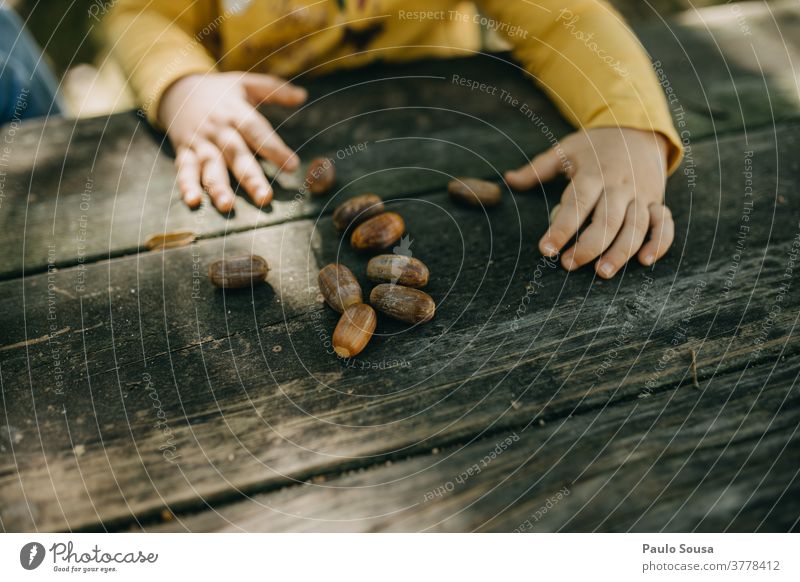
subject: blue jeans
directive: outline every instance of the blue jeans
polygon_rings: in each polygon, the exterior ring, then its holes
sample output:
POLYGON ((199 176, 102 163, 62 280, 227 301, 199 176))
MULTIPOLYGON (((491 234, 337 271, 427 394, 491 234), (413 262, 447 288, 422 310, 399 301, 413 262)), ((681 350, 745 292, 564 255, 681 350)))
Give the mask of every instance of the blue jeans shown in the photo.
POLYGON ((0 125, 16 120, 61 114, 62 106, 58 92, 56 79, 43 59, 41 51, 16 14, 8 9, 0 8, 0 125))

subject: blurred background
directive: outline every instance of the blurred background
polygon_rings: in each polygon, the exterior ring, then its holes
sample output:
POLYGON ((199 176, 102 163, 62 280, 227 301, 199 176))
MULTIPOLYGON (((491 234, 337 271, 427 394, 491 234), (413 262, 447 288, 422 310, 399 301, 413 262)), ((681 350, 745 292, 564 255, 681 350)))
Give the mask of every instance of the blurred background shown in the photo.
MULTIPOLYGON (((11 6, 18 12, 35 38, 43 48, 56 74, 62 82, 62 91, 70 117, 88 117, 134 108, 134 102, 131 94, 127 91, 123 74, 101 50, 94 32, 97 22, 88 16, 90 7, 99 0, 62 0, 56 9, 52 3, 41 0, 0 0, 0 4, 11 6)), ((722 0, 609 0, 631 23, 653 20, 678 12, 729 3, 722 0)), ((483 34, 486 50, 500 50, 505 48, 503 41, 492 32, 483 34)))

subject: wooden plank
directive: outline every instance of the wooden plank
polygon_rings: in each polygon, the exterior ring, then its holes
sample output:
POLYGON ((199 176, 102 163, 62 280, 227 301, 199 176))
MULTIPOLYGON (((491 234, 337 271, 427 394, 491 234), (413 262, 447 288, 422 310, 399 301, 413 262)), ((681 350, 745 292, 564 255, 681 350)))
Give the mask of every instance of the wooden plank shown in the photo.
POLYGON ((765 365, 713 376, 698 390, 689 384, 641 399, 487 436, 477 442, 441 448, 429 453, 339 475, 316 477, 306 482, 194 514, 173 516, 169 521, 143 524, 146 531, 444 531, 585 532, 592 531, 743 532, 792 531, 800 519, 800 494, 796 454, 800 441, 800 398, 798 390, 798 354, 765 365))
MULTIPOLYGON (((323 79, 298 79, 310 87, 313 103, 296 115, 271 108, 268 113, 290 145, 298 149, 306 160, 318 155, 333 155, 355 144, 368 143, 367 149, 337 162, 343 188, 336 201, 370 189, 387 198, 418 195, 440 189, 452 172, 497 177, 499 172, 516 166, 570 130, 539 91, 513 66, 491 55, 472 58, 343 72, 323 79), (548 131, 502 101, 503 89, 525 103, 543 119, 548 131), (494 95, 472 91, 452 83, 453 73, 498 88, 494 95), (407 166, 428 168, 429 172, 403 169, 407 166), (456 143, 448 148, 440 139, 456 143)), ((0 259, 0 279, 45 271, 51 262, 61 267, 137 252, 151 233, 187 229, 206 237, 328 213, 333 206, 326 201, 294 200, 294 192, 280 191, 270 210, 262 213, 240 198, 234 218, 227 220, 212 211, 190 212, 177 199, 170 153, 161 149, 161 138, 151 133, 133 114, 84 121, 54 120, 7 129, 0 139, 11 142, 1 169, 5 172, 0 209, 0 243, 6 251, 0 259)), ((661 65, 658 73, 673 97, 672 110, 689 146, 715 134, 758 128, 779 121, 800 118, 796 69, 800 54, 792 38, 797 38, 796 6, 786 4, 773 14, 765 7, 746 8, 746 22, 752 34, 743 38, 741 19, 728 7, 708 22, 697 17, 638 27, 642 41, 661 65)))
POLYGON ((686 120, 684 137, 692 141, 702 136, 752 129, 758 127, 795 119, 800 109, 800 45, 797 41, 800 36, 799 8, 793 0, 768 4, 763 2, 726 3, 719 6, 690 10, 659 24, 652 24, 646 33, 641 33, 641 40, 656 62, 656 70, 666 90, 671 90, 670 105, 675 121, 686 120))
POLYGON ((235 214, 230 220, 207 208, 195 213, 185 208, 177 195, 171 153, 136 115, 124 114, 78 122, 58 119, 23 124, 0 137, 9 141, 0 220, 8 250, 0 261, 0 275, 6 278, 46 270, 49 253, 58 267, 136 252, 151 233, 188 229, 207 237, 331 212, 334 205, 348 196, 372 190, 387 198, 422 193, 444 184, 452 174, 472 171, 498 176, 497 166, 508 167, 511 154, 516 164, 524 163, 524 152, 545 148, 548 137, 509 119, 513 114, 494 97, 464 99, 472 93, 450 81, 453 72, 479 75, 483 82, 500 82, 546 118, 557 136, 568 129, 539 92, 511 66, 498 58, 484 57, 478 61, 436 62, 390 70, 374 68, 310 82, 311 103, 296 114, 271 108, 267 113, 283 137, 306 160, 325 154, 335 159, 341 188, 333 199, 313 200, 277 187, 276 199, 266 211, 257 210, 243 198, 238 199, 235 214), (429 171, 418 171, 421 164, 429 171))
POLYGON ((363 466, 523 425, 538 415, 553 419, 666 390, 687 381, 690 348, 697 349, 700 381, 750 365, 767 365, 799 348, 794 331, 799 297, 782 291, 798 231, 796 186, 800 170, 792 161, 800 139, 800 127, 789 127, 727 138, 694 148, 694 188, 680 180, 671 181, 668 196, 680 229, 673 252, 651 272, 633 264, 625 275, 610 282, 595 281, 588 269, 572 274, 538 265, 532 239, 547 223, 547 202, 532 192, 511 197, 489 214, 453 206, 443 194, 391 203, 407 218, 414 254, 429 263, 433 276, 430 291, 440 305, 435 321, 414 331, 382 320, 379 336, 350 368, 335 359, 324 344, 337 318, 318 302, 314 280, 318 266, 339 257, 362 277, 366 258, 356 256, 334 236, 329 219, 296 222, 201 242, 191 247, 115 260, 0 284, 3 407, 7 435, 0 451, 0 516, 5 529, 70 529, 126 524, 156 513, 165 504, 184 510, 283 485, 321 473, 363 466), (267 285, 254 293, 219 294, 200 278, 198 296, 193 299, 193 267, 225 254, 252 250, 266 256, 274 267, 267 285), (743 170, 749 162, 753 173, 754 209, 748 210, 743 170), (742 247, 738 236, 746 215, 750 229, 742 247), (85 290, 74 289, 82 276, 85 290))

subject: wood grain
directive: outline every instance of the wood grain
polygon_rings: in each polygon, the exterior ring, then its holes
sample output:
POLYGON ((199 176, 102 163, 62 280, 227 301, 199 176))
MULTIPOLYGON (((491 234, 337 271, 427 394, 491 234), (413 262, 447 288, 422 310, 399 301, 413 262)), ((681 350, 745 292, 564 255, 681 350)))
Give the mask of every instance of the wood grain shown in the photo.
POLYGON ((571 275, 545 266, 538 277, 531 233, 545 230, 548 202, 535 193, 519 193, 488 214, 455 206, 444 193, 389 204, 407 219, 414 253, 431 267, 430 292, 440 305, 434 322, 413 331, 389 321, 380 322, 380 334, 351 368, 327 353, 325 342, 338 317, 321 304, 314 282, 318 267, 338 257, 362 278, 367 259, 342 246, 327 216, 318 223, 301 221, 199 242, 193 246, 92 264, 85 270, 85 291, 76 293, 77 268, 0 284, 4 330, 11 334, 2 350, 3 407, 8 424, 0 468, 1 517, 6 530, 122 527, 156 515, 165 504, 180 513, 326 474, 362 467, 480 438, 483 434, 518 428, 541 416, 548 422, 691 384, 690 349, 696 350, 700 385, 750 366, 765 367, 796 353, 797 295, 782 291, 798 231, 796 185, 800 168, 793 160, 800 131, 798 127, 749 134, 756 188, 754 217, 743 252, 736 246, 744 205, 742 169, 745 157, 741 135, 696 145, 694 163, 702 180, 694 190, 675 179, 668 192, 680 229, 674 250, 652 273, 633 264, 624 276, 610 282, 595 281, 588 269, 571 275), (226 253, 256 252, 273 266, 266 285, 251 293, 220 293, 201 280, 198 298, 193 298, 193 260, 202 265, 226 253))
MULTIPOLYGON (((191 212, 179 202, 170 150, 134 113, 81 121, 55 119, 25 124, 0 136, 8 148, 0 211, 0 242, 5 251, 0 260, 0 279, 45 272, 50 264, 64 267, 142 251, 144 239, 153 234, 188 229, 205 238, 332 212, 334 203, 356 194, 372 190, 385 197, 413 196, 438 190, 456 173, 496 179, 501 171, 516 167, 571 130, 544 96, 505 55, 485 56, 389 67, 382 65, 317 79, 296 79, 311 91, 311 103, 298 112, 270 109, 266 112, 285 140, 307 160, 322 155, 335 157, 349 147, 366 142, 366 150, 337 161, 341 188, 331 203, 295 197, 296 192, 278 189, 275 201, 267 211, 258 210, 240 196, 234 217, 227 219, 210 210, 191 212), (472 91, 453 82, 453 75, 483 83, 490 89, 472 91), (521 103, 515 107, 505 102, 503 90, 521 103), (523 102, 532 113, 519 111, 523 102)), ((754 129, 800 118, 800 104, 795 80, 800 51, 794 39, 800 36, 793 2, 770 7, 746 4, 744 22, 728 5, 636 27, 644 44, 657 63, 656 70, 671 99, 671 110, 689 146, 709 136, 754 129), (744 37, 742 21, 750 34, 744 37)))
POLYGON ((592 531, 684 531, 737 532, 789 531, 797 527, 800 486, 797 477, 796 453, 800 418, 798 383, 799 356, 780 358, 780 366, 759 366, 714 376, 698 390, 688 385, 631 401, 509 431, 500 431, 468 444, 438 448, 423 455, 332 476, 321 475, 299 484, 162 523, 144 524, 146 531, 511 531, 515 532, 592 531))
POLYGON ((679 226, 673 249, 653 270, 632 264, 612 282, 597 280, 589 268, 570 274, 541 260, 534 246, 565 183, 523 193, 504 192, 504 203, 489 212, 455 206, 444 191, 453 173, 496 179, 569 130, 551 106, 515 68, 491 56, 349 72, 308 82, 313 103, 300 114, 269 110, 286 141, 309 158, 362 142, 365 148, 343 156, 337 170, 343 188, 333 198, 314 203, 280 188, 271 211, 257 211, 241 199, 230 221, 209 211, 189 212, 176 200, 169 151, 132 115, 75 122, 50 120, 4 131, 12 149, 0 207, 4 254, 0 263, 0 476, 0 526, 4 531, 155 529, 164 507, 181 518, 166 528, 271 530, 514 530, 539 530, 787 530, 797 528, 798 316, 797 278, 800 132, 795 77, 797 12, 787 4, 772 12, 747 5, 748 37, 728 5, 640 29, 657 67, 688 150, 683 165, 668 184, 667 200, 679 226), (327 344, 338 316, 322 304, 315 282, 320 266, 340 259, 365 282, 366 260, 341 241, 330 221, 332 202, 371 189, 409 224, 405 247, 429 266, 437 316, 416 329, 382 318, 371 346, 350 364, 336 359, 327 344), (273 267, 264 286, 237 292, 216 291, 204 277, 210 261, 243 252, 262 255, 273 267), (453 73, 505 89, 531 105, 548 131, 493 96, 452 84, 453 73), (150 234, 181 229, 198 233, 198 243, 162 252, 142 252, 142 243, 150 234), (424 499, 480 460, 510 434, 520 438, 453 492, 424 499), (547 508, 564 485, 571 493, 547 508))

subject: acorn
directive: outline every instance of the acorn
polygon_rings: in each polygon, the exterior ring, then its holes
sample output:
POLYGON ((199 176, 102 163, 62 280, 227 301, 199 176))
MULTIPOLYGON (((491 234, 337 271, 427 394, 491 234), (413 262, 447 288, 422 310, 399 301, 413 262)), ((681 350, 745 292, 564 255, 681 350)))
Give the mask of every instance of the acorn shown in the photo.
POLYGON ((368 305, 361 303, 349 306, 341 317, 334 331, 332 341, 335 352, 340 358, 349 358, 358 355, 366 346, 372 337, 377 323, 377 317, 374 309, 368 305))
POLYGON ((405 223, 399 214, 392 212, 385 212, 367 220, 356 227, 351 236, 351 246, 358 251, 376 250, 383 250, 394 244, 405 233, 405 223))
POLYGON ((414 324, 426 322, 433 318, 436 306, 432 298, 426 293, 417 289, 393 284, 380 284, 373 289, 370 295, 370 303, 379 311, 395 319, 414 324))
POLYGON ((327 304, 339 313, 343 313, 351 305, 363 303, 363 297, 361 287, 351 270, 344 265, 336 263, 327 265, 319 272, 318 283, 320 290, 327 304))
POLYGON ((323 195, 329 191, 335 183, 335 170, 333 160, 323 157, 313 159, 308 168, 305 183, 312 195, 317 196, 323 195))
POLYGON ((266 260, 256 255, 244 255, 218 260, 212 263, 208 269, 209 278, 216 287, 232 289, 250 287, 265 280, 269 269, 266 260))
POLYGON ((394 283, 410 287, 420 288, 427 285, 429 278, 429 271, 426 265, 418 259, 409 256, 394 254, 386 254, 376 256, 369 260, 367 267, 367 275, 370 280, 382 282, 394 283))
POLYGON ((196 234, 191 231, 174 231, 155 234, 148 237, 143 245, 150 251, 161 250, 185 246, 190 244, 196 240, 196 234))
POLYGON ((501 199, 501 189, 497 184, 483 180, 471 178, 456 178, 448 183, 448 192, 453 199, 465 204, 478 207, 483 206, 488 207, 498 205, 501 199))
POLYGON ((344 232, 350 227, 361 223, 368 219, 384 212, 385 208, 382 199, 374 194, 363 194, 345 201, 336 208, 333 214, 332 219, 335 228, 340 232, 344 232))

